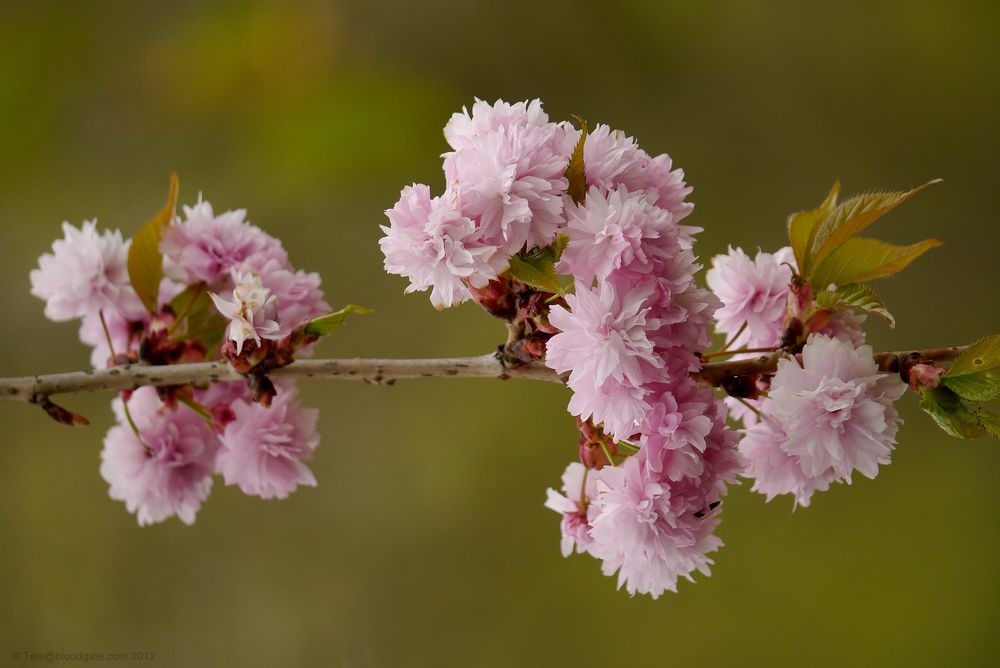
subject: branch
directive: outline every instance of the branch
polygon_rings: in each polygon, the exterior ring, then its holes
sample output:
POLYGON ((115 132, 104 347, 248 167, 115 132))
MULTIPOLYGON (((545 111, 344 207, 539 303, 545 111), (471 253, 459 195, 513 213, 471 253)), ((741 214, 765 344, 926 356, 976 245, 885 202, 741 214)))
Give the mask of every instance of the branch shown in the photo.
MULTIPOLYGON (((391 385, 396 379, 440 377, 525 378, 563 382, 554 372, 540 364, 505 365, 495 353, 475 357, 430 359, 333 359, 301 360, 267 374, 273 378, 321 378, 363 381, 369 383, 391 385)), ((61 393, 132 389, 147 385, 162 386, 240 380, 246 379, 224 361, 159 366, 133 365, 100 370, 0 379, 0 401, 36 402, 44 397, 61 393)))
MULTIPOLYGON (((726 377, 753 375, 760 375, 772 373, 776 370, 778 360, 787 354, 780 351, 751 359, 729 361, 703 364, 702 369, 692 375, 713 386, 718 386, 726 377)), ((965 350, 967 346, 953 346, 944 348, 933 348, 903 351, 881 352, 875 354, 873 358, 882 372, 897 373, 900 368, 900 361, 915 355, 922 359, 935 362, 945 362, 955 358, 965 350)))
MULTIPOLYGON (((515 378, 532 379, 563 383, 564 379, 541 363, 510 363, 495 353, 473 357, 413 359, 326 359, 297 361, 288 366, 268 372, 272 378, 319 378, 363 381, 369 383, 391 385, 396 379, 440 377, 515 378)), ((0 379, 0 401, 16 401, 41 403, 51 395, 64 393, 132 389, 147 385, 161 386, 241 380, 246 379, 224 361, 162 366, 132 365, 108 369, 0 379)), ((692 375, 710 385, 718 386, 726 377, 773 373, 783 353, 774 353, 753 359, 708 363, 692 375)), ((952 360, 966 348, 957 347, 878 353, 874 357, 881 371, 898 372, 900 359, 916 354, 925 359, 938 362, 952 360)))

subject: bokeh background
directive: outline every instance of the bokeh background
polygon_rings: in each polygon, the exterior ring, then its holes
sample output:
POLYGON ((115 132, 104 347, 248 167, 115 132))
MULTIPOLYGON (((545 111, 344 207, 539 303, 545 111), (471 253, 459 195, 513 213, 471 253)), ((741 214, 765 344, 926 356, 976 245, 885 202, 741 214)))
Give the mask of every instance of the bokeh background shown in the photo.
MULTIPOLYGON (((879 347, 946 345, 1000 331, 996 166, 1000 69, 997 3, 768 3, 566 2, 408 3, 367 0, 335 3, 197 2, 0 2, 0 294, 3 306, 0 375, 16 375, 84 368, 88 358, 72 324, 50 324, 29 292, 28 273, 65 221, 92 218, 130 234, 161 205, 170 169, 179 170, 184 203, 202 193, 220 208, 247 208, 251 219, 283 240, 297 266, 321 272, 331 304, 355 302, 376 308, 321 345, 325 356, 419 356, 481 354, 502 341, 502 328, 471 305, 437 314, 423 295, 403 296, 404 281, 382 273, 378 227, 402 185, 419 180, 440 189, 441 128, 451 113, 479 98, 542 98, 550 115, 608 122, 635 135, 649 152, 670 152, 692 182, 704 259, 734 244, 772 249, 782 244, 785 215, 818 202, 837 177, 849 192, 871 187, 905 188, 939 176, 946 180, 879 223, 879 235, 900 243, 936 235, 947 242, 904 274, 877 286, 900 321, 897 332, 873 323, 871 339, 879 347)), ((736 487, 726 503, 715 573, 657 601, 627 597, 590 557, 560 558, 557 519, 541 502, 577 449, 564 389, 542 383, 460 380, 402 381, 392 388, 319 381, 303 385, 304 401, 320 408, 323 442, 313 466, 321 485, 281 502, 262 502, 218 483, 192 528, 174 521, 141 530, 121 504, 110 500, 97 468, 102 435, 112 420, 106 395, 65 397, 64 403, 93 419, 90 429, 61 428, 30 405, 0 404, 0 665, 16 651, 154 651, 159 665, 475 666, 718 665, 1000 665, 1000 534, 997 529, 1000 448, 995 441, 957 442, 934 428, 907 398, 898 452, 876 480, 835 487, 802 511, 736 487)))

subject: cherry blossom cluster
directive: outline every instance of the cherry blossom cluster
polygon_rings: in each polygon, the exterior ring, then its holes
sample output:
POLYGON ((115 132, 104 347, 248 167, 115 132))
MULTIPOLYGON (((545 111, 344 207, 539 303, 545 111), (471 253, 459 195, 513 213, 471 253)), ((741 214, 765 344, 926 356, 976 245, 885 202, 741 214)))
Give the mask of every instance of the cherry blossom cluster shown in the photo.
MULTIPOLYGON (((892 405, 905 389, 900 377, 880 372, 863 333, 864 316, 844 305, 820 307, 811 286, 800 278, 791 247, 751 257, 738 248, 716 257, 707 273, 708 291, 694 282, 700 267, 692 247, 699 229, 681 223, 692 211, 691 189, 668 155, 649 156, 632 137, 602 124, 589 131, 549 120, 539 101, 491 104, 477 100, 471 109, 453 115, 443 131, 451 150, 443 155, 444 192, 435 197, 427 185, 408 185, 390 210, 381 243, 387 271, 409 279, 407 292, 429 290, 432 303, 442 309, 471 299, 508 324, 509 337, 500 354, 507 364, 542 362, 561 375, 572 393, 568 408, 579 428, 579 460, 566 467, 560 490, 549 489, 546 506, 562 515, 562 553, 590 553, 628 592, 659 596, 696 572, 709 573, 710 554, 723 544, 715 534, 725 489, 742 475, 753 480, 753 489, 769 496, 791 493, 797 505, 808 505, 812 493, 858 473, 871 477, 888 461, 900 420, 892 405), (774 374, 726 377, 721 384, 725 397, 696 379, 707 355, 749 359, 763 353, 783 355, 774 374), (720 351, 707 353, 714 333, 725 342, 720 351)), ((926 367, 930 383, 941 370, 926 367)))
MULTIPOLYGON (((403 188, 379 240, 386 271, 408 280, 406 292, 427 291, 438 310, 472 301, 506 324, 507 340, 496 352, 504 379, 519 369, 565 382, 578 434, 576 456, 544 503, 561 517, 561 554, 590 554, 626 591, 657 597, 698 573, 709 575, 726 488, 746 477, 767 499, 790 494, 793 508, 810 505, 814 494, 860 474, 873 479, 890 460, 901 421, 894 405, 908 387, 921 394, 921 405, 946 431, 962 437, 1000 433, 1000 418, 981 406, 999 397, 1000 337, 988 337, 967 348, 968 359, 933 351, 875 355, 863 331, 868 313, 895 321, 866 281, 891 275, 940 241, 931 239, 904 247, 858 236, 870 223, 919 191, 862 193, 838 205, 839 183, 818 209, 792 215, 788 224, 791 247, 750 255, 738 247, 713 258, 700 287, 694 243, 702 229, 688 225, 691 189, 668 155, 651 156, 629 135, 602 124, 551 122, 538 100, 513 103, 478 101, 446 122, 441 194, 420 183, 403 188), (934 363, 943 358, 956 360, 947 371, 934 363)), ((112 404, 117 420, 104 439, 100 471, 116 498, 144 525, 174 517, 191 524, 218 474, 226 484, 263 498, 282 498, 317 481, 306 464, 318 446, 317 411, 300 406, 295 385, 268 375, 311 351, 314 343, 360 306, 329 313, 318 275, 293 268, 280 241, 247 221, 243 210, 220 213, 202 199, 175 215, 176 180, 165 208, 130 240, 91 221, 69 226, 31 273, 32 289, 53 321, 77 320, 95 368, 225 361, 244 379, 123 390, 112 404)), ((51 402, 38 385, 24 394, 61 422, 79 424, 84 420, 51 402)))
POLYGON ((563 494, 550 490, 548 505, 563 515, 563 552, 590 552, 630 591, 658 595, 695 571, 708 572, 708 553, 718 548, 716 509, 727 485, 744 467, 734 447, 737 435, 725 426, 726 411, 710 389, 696 385, 689 375, 700 366, 699 353, 709 345, 716 297, 693 283, 699 267, 691 248, 698 229, 680 224, 693 208, 685 199, 691 191, 666 155, 651 157, 625 134, 600 124, 584 137, 567 123, 551 123, 537 100, 515 104, 476 102, 471 110, 454 115, 444 130, 452 151, 444 155, 445 194, 432 200, 427 185, 408 186, 388 216, 390 223, 381 242, 387 271, 410 278, 409 291, 432 288, 431 301, 440 308, 473 298, 494 314, 527 326, 516 330, 515 347, 526 337, 537 344, 529 349, 557 372, 566 373, 573 395, 568 406, 581 428, 580 463, 571 464, 564 476, 563 494), (556 270, 573 278, 572 292, 562 295, 532 289, 527 278, 509 271, 513 256, 524 256, 556 242, 563 248, 556 270), (497 306, 511 291, 519 304, 540 292, 545 308, 505 315, 497 306), (583 198, 572 198, 567 171, 578 145, 584 168, 583 198), (442 220, 463 220, 459 240, 442 220))
POLYGON ((750 348, 801 350, 801 360, 781 359, 774 377, 754 378, 755 386, 738 399, 726 398, 746 427, 738 448, 748 461, 747 475, 753 479, 753 489, 766 495, 769 500, 780 494, 792 494, 797 505, 808 506, 814 492, 826 490, 832 482, 851 482, 854 470, 874 479, 880 464, 888 464, 900 421, 893 404, 906 390, 899 376, 879 373, 870 346, 865 346, 864 315, 844 308, 819 309, 809 285, 798 285, 792 280, 798 269, 789 246, 772 253, 758 252, 752 260, 742 249, 732 249, 714 258, 705 279, 724 304, 717 313, 716 327, 735 350, 750 348))
POLYGON ((228 359, 250 379, 199 386, 144 387, 123 393, 112 402, 117 422, 105 436, 99 471, 110 486, 110 497, 124 502, 142 526, 176 516, 190 525, 217 476, 246 493, 264 498, 285 498, 300 485, 314 486, 316 481, 306 464, 318 444, 317 411, 300 406, 294 384, 269 382, 263 371, 288 362, 295 352, 306 353, 311 339, 303 334, 303 324, 328 312, 318 275, 294 269, 281 242, 247 221, 243 209, 216 214, 209 202, 200 200, 165 228, 159 248, 164 261, 155 309, 146 308, 132 284, 128 264, 130 244, 119 231, 98 230, 95 220, 63 227, 64 236, 39 261, 39 268, 31 272, 32 293, 45 301, 45 315, 53 321, 80 320, 79 340, 92 348, 91 361, 95 369, 128 364, 171 364, 228 359))

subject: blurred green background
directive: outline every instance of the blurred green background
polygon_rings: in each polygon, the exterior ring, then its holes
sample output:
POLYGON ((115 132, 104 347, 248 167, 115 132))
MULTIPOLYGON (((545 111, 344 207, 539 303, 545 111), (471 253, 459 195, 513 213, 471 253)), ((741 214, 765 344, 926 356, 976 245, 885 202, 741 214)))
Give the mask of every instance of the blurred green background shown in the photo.
MULTIPOLYGON (((848 192, 946 179, 880 223, 879 235, 899 243, 936 235, 947 242, 902 275, 877 286, 900 321, 896 332, 874 322, 870 339, 879 347, 945 345, 999 332, 996 196, 1000 62, 997 3, 687 3, 367 2, 0 3, 0 288, 4 310, 0 375, 83 369, 89 360, 72 324, 50 324, 29 292, 28 273, 65 221, 92 218, 130 234, 161 205, 170 169, 179 170, 184 203, 202 193, 220 209, 246 207, 252 220, 283 240, 297 266, 321 272, 331 304, 355 302, 377 308, 377 315, 356 319, 319 350, 325 356, 427 356, 480 354, 502 341, 502 328, 471 305, 437 314, 423 295, 403 296, 404 281, 382 273, 378 226, 403 185, 418 180, 440 190, 441 129, 450 114, 474 99, 541 97, 554 119, 576 114, 625 129, 652 153, 670 152, 695 187, 693 223, 706 228, 697 250, 705 259, 732 244, 770 249, 782 244, 785 214, 817 203, 837 177, 848 192)), ((431 380, 380 387, 330 382, 303 383, 303 400, 320 408, 323 443, 312 466, 321 484, 282 502, 262 502, 218 483, 192 528, 174 521, 141 530, 98 475, 98 453, 111 417, 107 395, 66 397, 64 403, 93 419, 90 429, 67 430, 26 404, 0 404, 0 665, 15 651, 156 651, 159 665, 502 666, 693 665, 1000 665, 1000 591, 996 441, 951 441, 905 401, 901 446, 877 479, 834 488, 794 514, 787 498, 767 504, 743 485, 726 502, 715 574, 658 601, 627 597, 590 557, 560 558, 558 518, 541 504, 577 448, 563 388, 527 382, 431 380)))

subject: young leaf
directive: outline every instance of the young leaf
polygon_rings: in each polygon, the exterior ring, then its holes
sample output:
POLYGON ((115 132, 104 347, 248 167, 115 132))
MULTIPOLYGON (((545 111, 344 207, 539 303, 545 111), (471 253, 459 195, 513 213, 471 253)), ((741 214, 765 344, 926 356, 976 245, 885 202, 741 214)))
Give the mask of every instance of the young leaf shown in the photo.
POLYGON ((921 388, 921 396, 920 407, 932 417, 943 430, 954 437, 967 439, 980 437, 985 433, 986 429, 956 394, 946 387, 940 386, 936 388, 921 388))
POLYGON ((816 232, 821 224, 833 210, 836 204, 840 189, 840 182, 836 181, 825 199, 817 209, 799 212, 790 215, 788 221, 788 229, 790 242, 800 273, 806 276, 811 266, 811 260, 808 256, 808 252, 813 243, 816 232))
POLYGON ((566 175, 568 182, 567 194, 578 204, 583 203, 586 195, 586 182, 584 158, 584 145, 589 130, 586 121, 577 115, 576 119, 580 125, 581 135, 569 160, 566 175))
POLYGON ((824 290, 817 295, 817 302, 820 307, 827 308, 835 308, 839 306, 844 306, 856 309, 863 312, 878 315, 885 319, 891 328, 896 327, 894 318, 875 291, 867 285, 861 284, 848 284, 834 291, 824 290))
POLYGON ((323 336, 331 333, 337 330, 344 322, 348 314, 353 313, 361 315, 370 314, 374 310, 352 304, 349 304, 338 311, 313 319, 306 325, 304 330, 306 334, 317 336, 323 336))
POLYGON ((980 414, 979 417, 983 426, 992 437, 1000 439, 1000 416, 992 414, 980 414))
POLYGON ((1000 398, 1000 336, 995 335, 984 338, 969 346, 954 362, 941 379, 944 384, 965 400, 980 402, 988 402, 1000 398))
POLYGON ((167 201, 162 209, 133 236, 127 259, 127 267, 132 285, 143 303, 151 313, 157 312, 159 287, 163 274, 163 258, 160 247, 163 230, 171 224, 174 214, 178 192, 178 181, 176 173, 171 172, 167 201))
POLYGON ((220 315, 213 305, 207 287, 204 283, 197 283, 189 286, 171 301, 170 306, 178 320, 174 326, 178 336, 183 340, 200 339, 211 349, 221 338, 227 323, 226 319, 220 315))
MULTIPOLYGON (((816 231, 810 250, 810 265, 815 266, 835 250, 854 237, 878 219, 920 191, 941 181, 937 179, 906 192, 874 192, 857 195, 837 205, 816 231)), ((802 272, 808 278, 809 274, 802 272)))
POLYGON ((550 246, 554 262, 558 262, 566 248, 570 240, 568 234, 559 234, 550 246))
POLYGON ((510 261, 510 276, 532 287, 546 292, 561 293, 562 289, 552 262, 529 262, 517 256, 513 256, 510 261))
POLYGON ((929 239, 906 246, 900 246, 869 238, 856 237, 847 241, 817 264, 812 271, 809 281, 816 289, 823 289, 832 284, 841 285, 864 282, 894 274, 900 271, 917 258, 929 250, 942 245, 941 240, 929 239))

